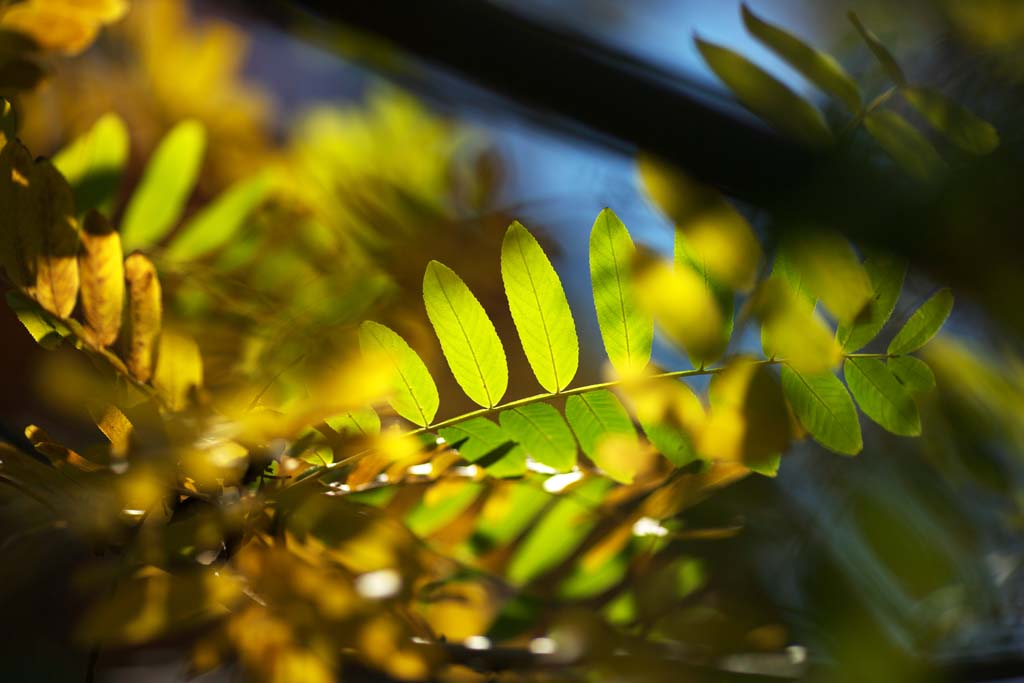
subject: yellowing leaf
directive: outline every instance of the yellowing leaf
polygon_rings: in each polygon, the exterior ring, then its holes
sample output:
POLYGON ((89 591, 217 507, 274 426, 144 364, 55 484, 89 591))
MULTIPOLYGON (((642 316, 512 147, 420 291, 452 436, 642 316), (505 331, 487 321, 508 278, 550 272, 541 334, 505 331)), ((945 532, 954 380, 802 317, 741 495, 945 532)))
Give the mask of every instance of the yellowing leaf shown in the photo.
POLYGON ((361 347, 365 353, 377 353, 386 358, 395 374, 394 390, 389 398, 389 402, 398 414, 420 426, 426 427, 434 419, 439 403, 437 388, 427 368, 419 356, 402 337, 389 328, 373 321, 365 321, 360 326, 359 335, 361 347))
POLYGON ((753 295, 748 305, 761 322, 765 351, 768 355, 786 360, 798 373, 813 374, 824 372, 838 366, 842 356, 841 350, 831 331, 808 303, 797 296, 786 279, 780 276, 773 276, 764 282, 753 295))
POLYGON ((77 258, 79 239, 70 187, 53 165, 46 160, 35 163, 30 181, 30 190, 35 210, 28 228, 27 240, 23 243, 23 256, 30 272, 34 272, 34 280, 25 291, 38 301, 43 308, 61 318, 69 318, 77 300, 79 281, 77 258))
POLYGON ((638 381, 624 385, 622 389, 629 401, 632 410, 648 438, 658 451, 678 468, 697 458, 695 445, 705 426, 705 410, 700 401, 687 384, 675 378, 646 379, 641 377, 638 381))
POLYGON ((800 236, 787 246, 787 253, 791 264, 802 277, 802 285, 816 298, 842 323, 850 323, 864 310, 873 295, 873 288, 869 277, 850 244, 838 234, 826 232, 800 236))
POLYGON ((552 393, 560 391, 568 385, 576 374, 579 358, 579 345, 574 321, 559 277, 536 239, 518 222, 513 222, 506 232, 501 251, 501 273, 512 316, 530 366, 542 387, 552 393))
POLYGON ((125 281, 123 259, 119 236, 100 213, 92 211, 86 217, 81 235, 82 250, 79 256, 82 308, 87 327, 94 343, 100 346, 110 346, 117 338, 122 321, 125 281))
POLYGON ((25 0, 6 7, 0 17, 0 26, 30 35, 42 48, 61 51, 66 54, 77 54, 93 42, 100 27, 120 19, 128 9, 127 0, 25 0))
POLYGON ((92 209, 108 207, 115 199, 129 150, 129 135, 124 122, 117 114, 109 113, 99 118, 89 130, 55 155, 52 161, 72 186, 76 211, 80 215, 92 209))
POLYGON ((148 381, 152 374, 153 360, 156 339, 160 332, 162 320, 162 308, 161 289, 154 264, 144 255, 137 252, 127 256, 124 267, 129 296, 127 350, 127 366, 134 377, 143 382, 148 381))
POLYGON ((153 384, 164 398, 168 408, 173 411, 182 411, 194 403, 195 393, 203 384, 203 367, 199 348, 194 339, 171 329, 163 329, 160 335, 156 368, 153 378, 153 384))

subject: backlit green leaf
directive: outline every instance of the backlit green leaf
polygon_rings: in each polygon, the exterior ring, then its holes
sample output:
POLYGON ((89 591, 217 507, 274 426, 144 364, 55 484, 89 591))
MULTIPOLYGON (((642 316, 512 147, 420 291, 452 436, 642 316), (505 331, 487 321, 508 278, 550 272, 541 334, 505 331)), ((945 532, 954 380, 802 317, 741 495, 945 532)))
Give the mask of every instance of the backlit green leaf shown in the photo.
POLYGON ((515 443, 513 438, 492 421, 482 417, 478 417, 438 430, 439 435, 466 460, 485 468, 490 475, 496 477, 519 476, 526 472, 525 451, 515 443))
POLYGON ((528 455, 543 464, 560 471, 569 471, 576 463, 577 448, 575 438, 560 413, 551 405, 544 403, 535 403, 506 410, 501 413, 499 419, 502 429, 520 444, 528 455))
POLYGON ((861 95, 858 86, 835 59, 829 55, 816 50, 786 31, 764 21, 758 17, 744 4, 742 8, 743 20, 747 30, 799 72, 809 81, 825 92, 842 102, 849 111, 855 113, 861 108, 861 95))
POLYGON ((864 268, 868 275, 873 291, 873 295, 864 310, 851 324, 838 326, 837 339, 845 352, 855 352, 873 340, 884 326, 891 316, 901 292, 906 273, 906 264, 896 258, 884 255, 867 259, 864 264, 864 268))
POLYGON ((199 212, 189 221, 173 239, 168 248, 167 255, 170 259, 185 260, 199 258, 215 250, 230 241, 244 225, 246 220, 253 211, 264 199, 270 186, 270 177, 266 174, 259 174, 253 177, 237 182, 199 212))
POLYGON ((109 206, 116 197, 122 174, 129 153, 129 135, 123 120, 115 113, 108 113, 97 120, 89 130, 55 155, 52 161, 72 186, 76 210, 81 215, 92 209, 109 206))
POLYGON ((584 452, 592 459, 597 456, 601 439, 608 435, 615 434, 626 436, 635 436, 635 429, 629 415, 618 399, 607 390, 599 390, 570 396, 566 401, 565 410, 566 417, 584 452))
POLYGON ((574 321, 559 277, 536 239, 519 222, 513 222, 506 232, 501 251, 501 273, 512 316, 528 361, 541 386, 551 393, 565 388, 574 377, 578 367, 579 347, 574 321))
POLYGON ((846 388, 840 380, 831 372, 803 375, 784 365, 781 372, 783 390, 798 419, 817 442, 829 449, 841 454, 854 455, 862 449, 862 437, 856 408, 846 388))
POLYGON ((697 46, 708 65, 733 92, 742 104, 785 135, 814 146, 828 145, 832 140, 832 136, 820 112, 812 105, 797 95, 784 84, 745 58, 729 49, 695 38, 697 46))
POLYGON ((981 155, 988 154, 999 145, 999 135, 995 128, 989 123, 935 90, 923 88, 905 88, 901 90, 902 97, 920 112, 934 129, 941 133, 957 146, 970 153, 981 155))
POLYGON ((177 125, 163 138, 146 167, 142 179, 126 209, 121 226, 122 240, 126 252, 151 246, 168 234, 180 218, 197 180, 205 148, 206 134, 202 124, 194 120, 187 120, 177 125))
POLYGON ((364 354, 377 354, 386 359, 395 374, 394 390, 388 401, 398 414, 416 424, 425 427, 434 419, 439 403, 438 391, 429 371, 419 356, 406 342, 402 337, 386 326, 372 321, 365 321, 360 325, 359 334, 360 344, 364 354))
POLYGON ((626 228, 611 209, 606 208, 597 216, 590 235, 590 267, 596 312, 606 351, 613 366, 620 374, 628 376, 642 370, 650 360, 653 332, 653 319, 637 306, 634 299, 632 279, 632 261, 635 248, 626 228))
POLYGON ((932 390, 936 385, 935 376, 931 368, 923 361, 913 356, 900 356, 887 359, 889 368, 901 383, 913 394, 923 393, 932 390))
POLYGON ((953 303, 953 296, 949 288, 944 288, 934 295, 913 313, 889 345, 888 353, 892 355, 901 355, 910 353, 919 349, 929 342, 937 333, 952 311, 953 303))
POLYGON ((890 52, 881 42, 876 35, 864 26, 857 15, 852 11, 847 14, 849 19, 876 58, 894 83, 900 86, 905 86, 907 82, 903 71, 890 52))
POLYGON ((695 460, 697 456, 692 439, 682 429, 664 421, 659 422, 640 420, 641 426, 650 443, 676 467, 681 467, 695 460))
POLYGON ((918 179, 926 181, 934 179, 946 166, 931 143, 915 128, 896 112, 888 110, 876 110, 867 115, 864 119, 865 128, 893 160, 909 174, 918 179))
POLYGON ((431 261, 427 267, 424 278, 424 299, 429 319, 441 344, 443 352, 456 380, 469 397, 481 406, 492 407, 500 401, 507 387, 508 371, 504 350, 493 324, 482 306, 458 275, 446 266, 436 261, 431 261))
POLYGON ((844 375, 850 390, 862 411, 871 419, 892 433, 905 436, 918 436, 921 431, 920 420, 917 408, 909 392, 900 382, 884 362, 878 359, 870 358, 848 358, 844 365, 844 375))
POLYGON ((6 297, 7 304, 36 342, 45 349, 52 350, 59 346, 63 338, 70 334, 70 330, 59 320, 40 308, 36 303, 17 290, 12 289, 7 292, 6 297))
POLYGON ((454 490, 446 491, 447 495, 442 497, 434 496, 426 496, 405 516, 405 522, 408 528, 419 537, 425 537, 435 533, 454 520, 463 512, 473 504, 483 490, 483 486, 479 483, 469 480, 452 482, 457 486, 454 490))
POLYGON ((355 437, 365 437, 380 433, 381 429, 380 417, 373 408, 368 406, 361 409, 352 410, 326 419, 327 424, 340 433, 346 434, 355 437))

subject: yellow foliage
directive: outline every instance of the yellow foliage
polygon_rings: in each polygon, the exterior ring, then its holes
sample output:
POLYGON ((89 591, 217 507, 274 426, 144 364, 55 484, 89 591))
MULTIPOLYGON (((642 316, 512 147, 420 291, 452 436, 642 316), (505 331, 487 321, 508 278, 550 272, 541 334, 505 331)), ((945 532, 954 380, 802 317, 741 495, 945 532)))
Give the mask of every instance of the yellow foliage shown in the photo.
POLYGON ((0 27, 24 33, 30 36, 43 48, 62 52, 66 54, 77 54, 90 45, 103 25, 112 23, 122 18, 128 8, 128 0, 23 0, 0 9, 0 27))
POLYGON ((828 371, 838 366, 842 358, 842 351, 832 332, 814 310, 813 305, 800 298, 782 276, 774 276, 760 284, 748 303, 749 308, 762 324, 762 338, 765 345, 765 352, 774 357, 784 360, 798 372, 812 374, 828 371))

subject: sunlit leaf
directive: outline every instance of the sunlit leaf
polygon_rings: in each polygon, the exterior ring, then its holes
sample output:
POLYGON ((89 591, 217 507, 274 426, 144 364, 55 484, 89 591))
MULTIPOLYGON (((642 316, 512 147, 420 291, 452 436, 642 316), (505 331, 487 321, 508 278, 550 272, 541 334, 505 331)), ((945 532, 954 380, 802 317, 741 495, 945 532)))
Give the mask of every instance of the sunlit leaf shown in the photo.
POLYGON ((237 182, 199 212, 183 226, 179 233, 175 235, 167 249, 168 258, 185 261, 202 257, 228 243, 244 225, 246 220, 264 200, 271 185, 270 176, 264 173, 237 182))
POLYGON ((864 125, 867 130, 896 163, 912 176, 920 180, 927 181, 934 179, 946 168, 946 164, 940 157, 932 144, 915 128, 896 112, 889 110, 876 110, 864 117, 864 125))
POLYGON ((888 321, 891 316, 901 292, 906 273, 906 263, 889 255, 868 258, 863 265, 872 285, 873 295, 865 308, 850 325, 840 324, 837 333, 837 339, 845 352, 856 352, 874 339, 888 321))
POLYGON ((482 417, 478 417, 438 430, 449 446, 455 448, 464 459, 485 468, 491 476, 499 477, 520 476, 526 471, 525 452, 516 443, 512 437, 492 421, 482 417))
POLYGON ((124 167, 128 159, 129 147, 129 135, 124 122, 117 114, 108 113, 97 120, 89 130, 55 155, 52 161, 72 186, 76 211, 81 215, 92 209, 109 207, 116 197, 124 167))
POLYGON ((890 343, 887 352, 892 355, 901 355, 910 353, 926 345, 938 332, 952 311, 953 305, 953 296, 949 288, 944 288, 931 297, 914 312, 890 343))
POLYGON ((816 50, 788 32, 761 19, 750 10, 744 3, 742 9, 743 20, 747 30, 798 71, 809 81, 825 92, 842 102, 851 113, 859 112, 861 105, 861 95, 858 86, 837 61, 831 56, 816 50))
POLYGON ((808 375, 803 375, 784 365, 781 372, 783 390, 800 422, 817 442, 829 449, 841 454, 854 455, 862 449, 863 444, 857 411, 847 389, 837 377, 830 372, 808 375))
POLYGON ((374 409, 368 406, 360 409, 356 409, 334 416, 325 419, 329 426, 341 433, 359 437, 367 437, 381 433, 381 419, 374 409))
POLYGON ((419 356, 402 337, 384 325, 371 321, 365 321, 360 325, 359 334, 360 344, 364 353, 379 353, 390 363, 395 375, 394 389, 388 400, 397 413, 419 426, 427 426, 435 418, 439 403, 438 391, 429 371, 419 356))
POLYGON ((936 387, 936 381, 934 373, 928 364, 913 356, 900 356, 887 359, 889 368, 897 378, 907 389, 912 394, 926 393, 936 387))
POLYGON ((941 133, 957 146, 970 153, 981 155, 988 154, 999 145, 999 136, 994 126, 974 114, 962 106, 952 101, 936 90, 924 88, 905 88, 900 91, 902 96, 916 109, 920 112, 934 129, 941 133))
POLYGON ((904 72, 890 52, 881 42, 876 35, 864 26, 857 15, 852 11, 848 13, 849 19, 876 58, 883 67, 891 80, 897 85, 905 86, 907 82, 904 72))
POLYGON ((162 321, 162 309, 161 288, 154 265, 145 255, 138 252, 129 255, 125 261, 124 270, 128 288, 128 306, 127 365, 132 375, 141 381, 147 381, 152 374, 153 360, 156 339, 160 332, 162 321))
MULTIPOLYGON (((721 316, 720 341, 715 347, 723 351, 727 347, 733 330, 734 320, 734 294, 730 289, 718 283, 713 275, 709 273, 705 261, 693 249, 688 239, 683 231, 677 228, 675 232, 675 241, 674 258, 676 268, 691 268, 703 282, 705 288, 717 304, 721 316)), ((714 355, 703 358, 690 355, 690 361, 696 367, 718 359, 714 355)))
POLYGON ((842 323, 851 323, 864 309, 872 297, 872 285, 869 277, 850 244, 838 234, 829 232, 819 232, 812 235, 802 235, 787 246, 786 252, 789 262, 801 276, 801 283, 813 297, 817 299, 842 323))
POLYGON ((794 293, 788 281, 783 276, 773 276, 759 286, 748 305, 762 324, 762 336, 766 354, 786 360, 796 371, 807 374, 816 374, 830 370, 839 364, 842 354, 832 332, 808 302, 794 293))
POLYGON ((159 340, 156 367, 153 377, 153 384, 162 395, 168 408, 173 411, 184 410, 194 403, 195 392, 203 385, 203 366, 199 348, 194 339, 175 330, 165 329, 161 331, 159 340))
POLYGON ((823 146, 831 143, 832 135, 821 114, 815 107, 797 95, 788 87, 753 63, 733 51, 695 37, 696 45, 709 66, 737 97, 741 103, 782 133, 797 140, 813 146, 823 146))
POLYGON ((693 391, 686 383, 675 378, 643 378, 634 384, 627 384, 621 388, 633 412, 652 445, 673 464, 680 467, 694 460, 697 456, 695 444, 705 426, 705 409, 693 391))
MULTIPOLYGON (((584 453, 600 467, 604 467, 602 463, 602 442, 615 437, 628 439, 632 445, 636 445, 636 431, 628 414, 617 398, 605 389, 570 396, 566 401, 565 410, 566 417, 584 453)), ((618 472, 609 472, 610 477, 617 478, 618 472)))
POLYGON ((883 361, 872 358, 855 358, 847 358, 844 367, 844 375, 850 390, 862 411, 875 422, 894 434, 906 436, 918 436, 921 431, 920 420, 917 408, 910 394, 883 361))
POLYGON ((596 311, 603 341, 610 361, 620 375, 629 376, 642 370, 649 362, 653 335, 653 319, 636 305, 633 292, 632 265, 635 248, 626 228, 611 209, 605 208, 595 220, 590 237, 590 269, 596 311))
POLYGON ((425 494, 418 505, 413 508, 404 519, 410 530, 418 536, 425 537, 433 534, 452 521, 475 501, 483 490, 482 485, 474 481, 458 479, 435 484, 425 494))
POLYGON ((149 247, 157 243, 171 231, 180 218, 198 178, 206 143, 206 133, 202 124, 194 120, 188 120, 178 124, 163 138, 150 159, 142 178, 127 207, 121 225, 121 235, 125 249, 130 250, 149 247))
POLYGON ((41 310, 37 304, 17 290, 9 290, 6 295, 7 304, 15 314, 19 320, 36 342, 45 349, 56 349, 60 344, 62 339, 71 332, 65 325, 45 311, 41 310))
POLYGON ((574 321, 559 277, 536 239, 519 222, 513 222, 506 232, 501 251, 501 273, 512 316, 527 358, 541 386, 551 393, 564 389, 575 376, 579 360, 579 345, 574 321))
POLYGON ((102 215, 94 210, 87 214, 80 235, 82 250, 78 257, 79 263, 82 311, 89 331, 94 342, 101 346, 109 346, 117 339, 122 321, 125 285, 123 259, 119 235, 102 215))
POLYGON ((0 25, 29 35, 43 48, 62 51, 67 54, 78 54, 94 41, 100 26, 116 21, 122 17, 128 9, 128 2, 124 0, 64 0, 26 0, 9 5, 0 16, 0 25))
POLYGON ((479 302, 459 276, 446 266, 436 261, 430 261, 423 278, 424 299, 429 319, 441 344, 442 350, 456 380, 469 397, 481 406, 492 407, 498 403, 506 391, 508 380, 508 368, 504 350, 493 324, 479 302))
POLYGON ((499 419, 502 429, 522 447, 527 455, 541 463, 559 471, 568 471, 576 464, 577 448, 575 439, 564 419, 554 407, 545 403, 533 403, 503 411, 499 419))
POLYGON ((35 163, 30 183, 30 189, 36 205, 35 223, 29 226, 30 231, 25 254, 26 261, 35 272, 35 281, 25 290, 45 309, 62 318, 68 318, 76 305, 79 285, 77 254, 79 247, 78 229, 74 216, 73 200, 70 187, 54 166, 46 160, 35 163))

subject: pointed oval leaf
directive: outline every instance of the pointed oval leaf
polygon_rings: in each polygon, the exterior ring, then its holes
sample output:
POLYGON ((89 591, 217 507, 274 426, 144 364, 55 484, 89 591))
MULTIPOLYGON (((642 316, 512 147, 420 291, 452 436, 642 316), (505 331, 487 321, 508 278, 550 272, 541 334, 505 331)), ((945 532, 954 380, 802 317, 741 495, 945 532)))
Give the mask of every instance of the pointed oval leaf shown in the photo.
POLYGON ((922 114, 932 127, 966 152, 978 155, 984 155, 993 151, 999 145, 999 136, 994 126, 974 114, 962 106, 952 101, 937 91, 924 88, 905 88, 900 91, 903 98, 922 114))
POLYGON ((784 365, 781 372, 783 390, 798 419, 816 441, 825 447, 840 454, 853 455, 859 453, 863 446, 862 437, 857 412, 849 393, 841 381, 831 372, 809 375, 803 375, 784 365))
POLYGON ((891 433, 904 436, 917 436, 922 432, 917 408, 909 392, 897 379, 887 365, 880 360, 872 358, 848 358, 844 365, 844 375, 850 390, 862 411, 870 418, 891 433))
POLYGON ((117 338, 122 321, 125 285, 123 259, 119 235, 102 215, 92 209, 86 216, 81 234, 82 251, 79 255, 80 286, 82 309, 86 324, 93 341, 100 346, 110 346, 117 338))
POLYGON ((426 268, 423 285, 425 306, 431 323, 440 342, 442 350, 456 380, 470 399, 485 407, 492 407, 498 404, 507 389, 508 369, 504 350, 493 324, 482 306, 458 275, 446 266, 436 261, 431 261, 426 268))
POLYGON ((894 83, 902 87, 906 85, 907 81, 904 72, 890 52, 881 42, 876 35, 865 27, 855 13, 850 11, 847 16, 866 44, 894 83))
POLYGON ((867 259, 863 265, 871 283, 873 294, 863 312, 850 324, 840 325, 837 331, 837 339, 845 352, 856 352, 874 339, 882 329, 891 316, 901 292, 907 270, 906 263, 893 257, 883 255, 867 259))
POLYGON ((126 209, 121 226, 122 239, 125 249, 130 250, 152 246, 168 234, 181 217, 188 199, 197 181, 206 144, 206 133, 202 124, 194 120, 186 120, 176 125, 162 140, 156 149, 145 170, 143 176, 126 209))
POLYGON ((832 142, 832 135, 821 114, 813 105, 797 95, 785 85, 745 58, 727 48, 696 38, 697 47, 709 66, 737 97, 741 103, 782 133, 797 140, 813 146, 826 146, 832 142))
POLYGON ((757 17, 744 3, 742 9, 743 20, 747 30, 799 72, 809 81, 822 90, 839 100, 852 113, 859 112, 862 103, 860 90, 857 85, 836 60, 830 55, 818 51, 788 32, 757 17))
POLYGON ((122 174, 129 152, 129 134, 124 122, 116 113, 108 113, 98 119, 89 130, 55 155, 52 161, 72 186, 77 214, 81 215, 92 209, 110 206, 117 194, 122 174))
POLYGON ((203 385, 203 365, 198 345, 190 336, 171 330, 162 330, 159 341, 156 367, 153 377, 153 385, 164 397, 167 407, 173 411, 183 411, 192 404, 195 391, 203 385))
POLYGON ((522 446, 526 454, 541 463, 561 472, 570 470, 576 463, 577 450, 576 441, 566 422, 557 409, 547 403, 534 403, 506 410, 501 413, 499 419, 502 429, 522 446))
POLYGON ((925 393, 935 388, 936 380, 934 373, 928 364, 920 359, 913 356, 900 356, 887 359, 889 368, 897 378, 908 390, 912 395, 925 393))
POLYGON ((598 322, 606 351, 613 366, 619 374, 627 376, 637 373, 647 365, 650 359, 653 335, 653 318, 641 310, 635 303, 632 278, 632 264, 635 247, 624 225, 611 209, 604 208, 594 222, 590 236, 589 255, 592 285, 598 322))
POLYGON ((127 347, 127 366, 132 375, 140 381, 147 382, 152 374, 152 365, 156 339, 160 332, 162 321, 162 307, 161 288, 154 265, 145 255, 136 252, 129 255, 125 261, 124 268, 129 298, 127 347))
MULTIPOLYGON (((603 453, 602 445, 615 440, 636 442, 636 430, 627 412, 618 399, 606 389, 569 396, 565 406, 565 415, 583 451, 599 467, 606 470, 607 474, 614 479, 621 480, 617 475, 620 468, 618 462, 612 463, 607 469, 602 465, 603 453)), ((627 482, 633 478, 631 473, 625 478, 627 482)))
POLYGON ((80 244, 71 189, 59 172, 48 160, 35 163, 30 181, 30 189, 36 209, 33 223, 29 225, 29 239, 24 243, 26 260, 35 274, 35 280, 26 290, 46 310, 61 318, 69 318, 76 304, 79 290, 79 277, 77 257, 80 244))
POLYGON ((369 437, 381 433, 381 423, 380 418, 376 411, 370 406, 348 411, 326 419, 327 424, 340 433, 355 437, 369 437))
POLYGON ((931 181, 942 173, 946 166, 931 142, 901 116, 896 112, 888 110, 876 110, 864 117, 865 128, 893 160, 909 174, 922 181, 931 181))
POLYGON ((259 174, 255 176, 239 181, 229 188, 187 222, 181 230, 173 239, 168 247, 167 256, 172 259, 185 260, 200 258, 223 246, 231 240, 243 226, 246 220, 263 201, 270 187, 270 180, 268 174, 259 174))
POLYGON ((928 343, 938 332, 952 311, 953 305, 953 296, 949 288, 944 288, 935 294, 913 313, 889 345, 888 353, 892 355, 902 355, 910 353, 919 349, 928 343))
POLYGON ((504 236, 501 253, 501 273, 512 316, 528 361, 541 386, 549 392, 555 393, 565 388, 574 377, 578 367, 579 346, 575 324, 560 279, 536 239, 519 222, 512 222, 504 236))
POLYGON ((28 332, 41 347, 50 350, 58 348, 64 338, 70 334, 70 330, 60 321, 45 311, 41 310, 38 304, 18 290, 10 289, 5 296, 8 305, 28 332))
POLYGON ((491 476, 500 477, 520 476, 526 472, 525 452, 510 435, 492 421, 482 417, 478 417, 438 430, 439 435, 467 461, 483 467, 491 476))
POLYGON ((389 398, 389 403, 399 415, 422 427, 428 426, 434 418, 439 405, 438 391, 431 375, 420 357, 401 336, 386 326, 372 321, 365 321, 360 325, 359 332, 360 345, 364 354, 378 355, 387 361, 395 375, 393 392, 389 398))

